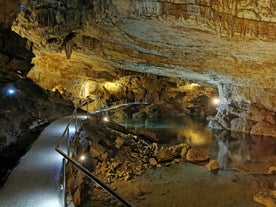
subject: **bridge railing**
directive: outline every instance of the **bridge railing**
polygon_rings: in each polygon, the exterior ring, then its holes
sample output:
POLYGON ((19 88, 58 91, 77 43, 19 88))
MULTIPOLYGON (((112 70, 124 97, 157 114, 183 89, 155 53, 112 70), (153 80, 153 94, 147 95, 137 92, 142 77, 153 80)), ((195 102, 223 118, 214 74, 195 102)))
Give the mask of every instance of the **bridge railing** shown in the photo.
POLYGON ((83 107, 87 104, 87 120, 90 116, 90 114, 97 114, 95 113, 105 112, 109 110, 111 110, 116 109, 120 107, 129 105, 148 104, 148 103, 145 99, 141 102, 137 102, 136 99, 133 101, 125 100, 112 103, 112 105, 113 106, 100 108, 99 110, 92 113, 88 112, 88 104, 92 102, 91 101, 89 98, 89 100, 82 102, 81 101, 77 107, 76 106, 67 124, 65 129, 62 134, 55 148, 56 151, 63 156, 63 190, 64 207, 68 206, 67 205, 67 195, 66 190, 67 192, 66 179, 66 167, 68 162, 72 163, 75 167, 83 173, 92 181, 97 184, 114 198, 118 200, 120 202, 125 206, 129 207, 134 206, 120 195, 109 187, 95 176, 77 160, 73 159, 70 152, 70 125, 74 123, 75 133, 79 130, 78 125, 78 116, 77 111, 80 106, 83 107), (67 141, 66 146, 67 152, 64 152, 61 148, 62 143, 66 140, 67 141))
MULTIPOLYGON (((70 152, 70 125, 73 123, 75 126, 75 134, 78 130, 78 119, 77 111, 78 107, 76 107, 73 112, 64 131, 55 148, 56 151, 63 156, 63 203, 64 207, 68 206, 67 205, 67 198, 66 171, 66 167, 68 162, 72 163, 75 167, 83 173, 87 177, 92 181, 98 185, 104 190, 108 193, 114 198, 118 200, 123 205, 128 207, 132 207, 133 205, 128 201, 116 192, 109 187, 103 182, 95 176, 85 167, 77 160, 73 159, 70 152), (61 148, 62 143, 66 140, 67 142, 66 147, 67 151, 68 152, 64 152, 61 148)), ((89 117, 87 114, 87 118, 89 117)))

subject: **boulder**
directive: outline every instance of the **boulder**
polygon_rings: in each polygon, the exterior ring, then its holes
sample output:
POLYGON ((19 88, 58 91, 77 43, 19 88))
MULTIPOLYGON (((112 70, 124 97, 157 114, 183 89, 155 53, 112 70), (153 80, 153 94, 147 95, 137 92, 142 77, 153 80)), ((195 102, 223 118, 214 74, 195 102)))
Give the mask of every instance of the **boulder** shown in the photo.
POLYGON ((149 164, 152 166, 156 166, 157 164, 157 162, 155 158, 150 158, 149 160, 149 164))
POLYGON ((276 205, 276 191, 265 190, 260 192, 254 196, 254 201, 255 201, 262 204, 267 207, 275 207, 276 205))
POLYGON ((210 154, 207 150, 200 146, 195 146, 197 147, 192 147, 187 153, 186 157, 187 161, 195 163, 200 162, 206 161, 210 159, 210 154))
POLYGON ((220 167, 219 163, 215 160, 210 160, 208 164, 204 166, 209 170, 209 171, 214 172, 218 171, 220 168, 220 167))
POLYGON ((268 173, 269 174, 276 174, 276 166, 271 166, 270 168, 269 166, 268 173))
POLYGON ((159 163, 160 162, 168 162, 173 160, 174 159, 174 155, 173 154, 170 150, 166 149, 165 149, 161 151, 156 155, 156 157, 159 163))

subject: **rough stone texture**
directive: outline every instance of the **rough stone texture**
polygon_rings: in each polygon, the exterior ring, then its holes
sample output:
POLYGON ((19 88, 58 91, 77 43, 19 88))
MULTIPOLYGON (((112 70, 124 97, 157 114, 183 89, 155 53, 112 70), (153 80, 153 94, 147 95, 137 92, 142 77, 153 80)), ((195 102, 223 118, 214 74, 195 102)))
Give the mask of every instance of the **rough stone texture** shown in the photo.
POLYGON ((156 155, 158 163, 159 162, 166 162, 174 160, 174 158, 173 154, 170 150, 166 149, 165 149, 161 151, 156 155))
MULTIPOLYGON (((150 141, 151 137, 148 138, 144 135, 137 134, 111 121, 109 122, 103 122, 100 116, 94 119, 85 121, 82 126, 80 131, 75 135, 75 146, 73 156, 73 158, 77 160, 81 155, 86 155, 86 160, 81 163, 97 177, 104 182, 110 185, 119 181, 130 181, 143 174, 149 169, 158 167, 159 168, 175 163, 190 161, 196 163, 201 163, 209 158, 209 153, 201 147, 192 147, 185 143, 169 146, 163 146, 160 144, 150 141)), ((86 178, 83 177, 75 167, 69 167, 68 183, 68 187, 70 190, 73 198, 74 204, 78 206, 85 195, 84 183, 86 183, 86 178)), ((90 184, 90 188, 92 185, 92 191, 96 190, 94 184, 90 184)))
POLYGON ((268 174, 276 174, 276 167, 275 166, 271 166, 268 171, 268 174))
POLYGON ((18 14, 20 11, 20 1, 18 0, 1 0, 0 5, 0 23, 1 27, 9 28, 11 27, 13 22, 16 18, 18 14))
POLYGON ((267 207, 272 207, 276 206, 276 191, 272 191, 266 190, 268 191, 263 191, 258 193, 258 194, 254 196, 254 200, 257 202, 262 204, 267 207))
POLYGON ((194 147, 190 149, 187 153, 186 157, 187 161, 196 163, 197 162, 201 162, 209 160, 211 155, 207 150, 199 146, 195 147, 194 147))
POLYGON ((215 160, 210 160, 206 166, 205 167, 209 170, 213 172, 217 171, 221 168, 220 167, 219 163, 215 160))
POLYGON ((42 1, 24 1, 25 7, 25 12, 20 13, 13 25, 13 30, 30 41, 36 57, 32 60, 35 65, 29 76, 45 88, 52 89, 67 90, 72 93, 77 93, 75 88, 79 88, 80 98, 90 93, 85 91, 84 86, 89 85, 89 81, 94 78, 112 81, 121 74, 121 70, 135 71, 200 82, 217 86, 220 94, 221 104, 218 108, 219 112, 209 126, 213 128, 223 128, 235 131, 241 131, 254 134, 266 132, 268 136, 276 136, 275 130, 268 130, 267 125, 272 129, 276 127, 275 123, 270 122, 264 125, 258 121, 252 121, 246 117, 251 104, 264 109, 263 117, 270 115, 275 116, 276 108, 276 98, 275 94, 276 72, 275 52, 276 46, 276 20, 274 0, 259 1, 217 0, 203 0, 197 1, 179 0, 175 1, 123 0, 89 0, 81 2, 74 0, 63 2, 52 0, 42 1), (265 130, 258 130, 259 126, 265 126, 265 130), (67 88, 72 82, 73 88, 67 88))
POLYGON ((34 55, 27 47, 28 43, 26 39, 21 38, 20 36, 13 32, 9 29, 4 28, 0 28, 0 76, 1 80, 10 81, 18 80, 18 79, 22 77, 26 77, 27 74, 32 67, 33 66, 31 63, 32 59, 34 55))

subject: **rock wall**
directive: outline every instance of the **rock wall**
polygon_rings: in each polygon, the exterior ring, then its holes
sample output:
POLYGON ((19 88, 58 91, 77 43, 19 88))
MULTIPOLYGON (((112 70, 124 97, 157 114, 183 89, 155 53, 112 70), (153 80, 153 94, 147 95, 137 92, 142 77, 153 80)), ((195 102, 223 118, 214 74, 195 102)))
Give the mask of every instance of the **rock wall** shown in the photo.
POLYGON ((123 70, 147 73, 179 79, 196 81, 202 84, 217 86, 220 93, 221 104, 218 108, 218 114, 210 124, 212 128, 221 128, 255 134, 263 134, 271 136, 276 136, 274 120, 266 117, 275 116, 276 108, 276 72, 275 50, 276 46, 276 6, 273 0, 260 1, 216 0, 159 0, 153 1, 141 0, 88 0, 81 2, 74 0, 63 2, 51 0, 43 1, 25 1, 25 11, 20 13, 13 25, 13 30, 30 41, 35 55, 33 60, 34 66, 28 76, 44 87, 50 89, 61 89, 67 87, 66 81, 74 84, 74 90, 70 88, 70 93, 76 94, 76 89, 82 90, 88 79, 107 81, 111 82, 121 75, 123 70), (263 113, 257 113, 261 108, 263 113))
POLYGON ((12 25, 17 16, 20 11, 20 1, 18 0, 1 0, 0 5, 0 23, 1 27, 8 28, 10 28, 12 25))
POLYGON ((31 62, 34 55, 32 51, 32 42, 23 38, 11 30, 12 23, 20 11, 20 1, 15 0, 11 1, 7 0, 1 0, 0 3, 0 126, 0 186, 1 188, 12 168, 16 166, 20 157, 26 153, 34 141, 49 122, 73 111, 73 105, 71 101, 65 99, 58 93, 52 93, 41 88, 30 79, 26 77, 28 73, 33 66, 31 62))

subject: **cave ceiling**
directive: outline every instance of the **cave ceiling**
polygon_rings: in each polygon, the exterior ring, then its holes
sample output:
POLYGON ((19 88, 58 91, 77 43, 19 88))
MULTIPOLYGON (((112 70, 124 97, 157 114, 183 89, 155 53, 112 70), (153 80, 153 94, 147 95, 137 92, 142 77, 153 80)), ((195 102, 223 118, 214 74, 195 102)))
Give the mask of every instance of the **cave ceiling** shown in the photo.
MULTIPOLYGON (((132 87, 132 93, 137 92, 141 98, 155 94, 155 101, 160 101, 162 90, 162 79, 153 78, 147 75, 153 75, 170 78, 169 82, 175 80, 173 84, 181 86, 179 81, 188 82, 194 82, 218 88, 221 103, 217 108, 218 112, 214 120, 210 125, 214 128, 219 128, 256 134, 266 134, 270 136, 276 136, 276 6, 275 0, 157 0, 153 1, 145 0, 69 0, 65 1, 51 0, 40 1, 36 0, 2 0, 0 4, 0 22, 5 28, 10 28, 24 39, 25 48, 32 52, 27 58, 22 57, 22 51, 18 51, 20 55, 17 62, 10 67, 15 72, 21 71, 21 77, 26 75, 44 88, 51 90, 68 91, 76 97, 99 93, 116 93, 116 89, 124 91, 120 94, 126 94, 128 87, 132 87), (20 61, 31 59, 33 66, 29 63, 20 70, 20 61), (147 76, 146 86, 138 82, 143 79, 141 75, 147 76), (139 80, 134 85, 130 82, 139 80), (119 86, 124 82, 124 87, 119 86), (149 85, 151 81, 154 86, 149 85)), ((7 62, 11 58, 6 49, 1 58, 7 62)), ((0 47, 7 45, 2 39, 0 47)))
POLYGON ((28 40, 28 45, 33 51, 35 55, 33 59, 34 66, 28 75, 41 85, 52 90, 59 85, 58 80, 63 80, 61 84, 65 84, 64 79, 72 80, 93 79, 116 79, 122 70, 127 70, 153 74, 215 85, 230 84, 232 92, 232 99, 257 102, 265 101, 264 105, 271 110, 275 111, 276 100, 274 95, 276 79, 276 5, 273 0, 260 1, 214 0, 189 1, 185 0, 140 1, 130 0, 97 1, 93 0, 80 2, 75 0, 63 1, 47 0, 43 1, 22 1, 24 12, 20 12, 11 29, 28 40), (267 92, 264 99, 263 91, 267 92))

